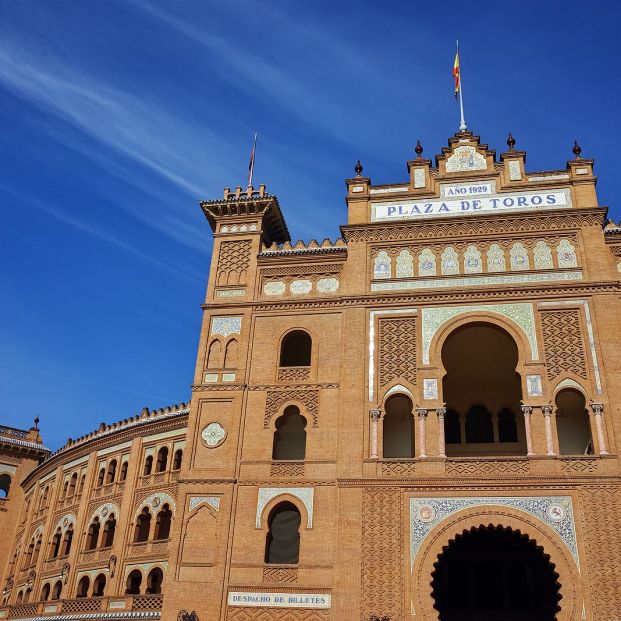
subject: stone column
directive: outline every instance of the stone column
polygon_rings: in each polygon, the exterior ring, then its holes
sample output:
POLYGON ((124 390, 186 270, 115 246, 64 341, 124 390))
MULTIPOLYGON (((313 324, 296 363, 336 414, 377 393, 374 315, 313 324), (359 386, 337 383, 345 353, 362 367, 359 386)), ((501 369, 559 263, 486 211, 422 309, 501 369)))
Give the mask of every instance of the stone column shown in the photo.
POLYGON ((370 415, 371 422, 370 435, 370 459, 378 459, 378 422, 381 415, 381 410, 377 409, 373 409, 369 411, 370 415))
POLYGON ((444 421, 446 412, 446 407, 441 407, 436 410, 438 422, 438 453, 439 457, 446 458, 445 433, 444 421))
POLYGON ((592 403, 591 408, 593 412, 595 420, 595 424, 599 447, 599 455, 608 455, 603 425, 603 412, 604 406, 600 403, 592 403))
POLYGON ((553 410, 552 405, 542 405, 542 410, 544 418, 546 439, 547 456, 555 456, 554 447, 553 437, 552 422, 552 418, 553 410))
POLYGON ((423 408, 417 408, 416 410, 418 418, 419 436, 419 446, 420 454, 417 456, 421 459, 425 459, 427 457, 426 452, 426 421, 428 410, 423 408))
POLYGON ((522 405, 521 408, 524 416, 527 451, 527 456, 534 456, 533 447, 531 425, 531 418, 533 407, 526 405, 522 405))

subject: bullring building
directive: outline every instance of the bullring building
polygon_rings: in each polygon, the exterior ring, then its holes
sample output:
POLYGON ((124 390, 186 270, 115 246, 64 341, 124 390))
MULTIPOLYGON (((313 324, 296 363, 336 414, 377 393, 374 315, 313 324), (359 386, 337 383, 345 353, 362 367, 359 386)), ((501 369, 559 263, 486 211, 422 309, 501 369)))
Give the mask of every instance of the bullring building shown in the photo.
POLYGON ((160 619, 167 621, 436 621, 608 621, 621 616, 621 405, 621 230, 598 203, 593 165, 576 144, 565 167, 531 173, 512 136, 499 156, 470 131, 461 131, 430 161, 419 144, 401 183, 374 185, 359 163, 346 183, 348 216, 338 239, 292 243, 280 203, 264 186, 226 189, 222 198, 200 204, 215 239, 190 402, 141 413, 107 424, 51 453, 36 429, 0 428, 1 620, 160 619))

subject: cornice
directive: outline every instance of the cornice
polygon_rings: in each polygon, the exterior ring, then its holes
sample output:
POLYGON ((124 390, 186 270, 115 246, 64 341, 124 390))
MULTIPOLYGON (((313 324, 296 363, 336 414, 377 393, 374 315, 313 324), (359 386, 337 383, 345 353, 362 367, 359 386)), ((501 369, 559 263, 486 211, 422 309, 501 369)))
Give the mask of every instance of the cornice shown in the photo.
POLYGON ((337 487, 392 487, 407 488, 409 492, 415 490, 436 492, 443 491, 450 495, 454 495, 459 491, 468 491, 472 489, 485 489, 491 491, 502 489, 533 491, 539 489, 571 489, 578 490, 585 486, 617 484, 621 486, 621 477, 617 475, 564 476, 509 476, 505 478, 479 477, 456 477, 452 475, 443 477, 420 476, 415 478, 396 477, 336 479, 337 487))
POLYGON ((436 217, 423 220, 416 220, 393 222, 380 222, 346 225, 341 226, 342 234, 347 243, 372 241, 416 239, 439 241, 463 236, 475 237, 493 234, 522 233, 556 230, 577 230, 585 226, 604 226, 608 208, 600 207, 580 209, 576 208, 558 209, 532 212, 479 214, 475 217, 465 216, 436 217))
MULTIPOLYGON (((486 285, 478 290, 473 288, 466 291, 459 289, 420 290, 407 296, 401 292, 395 293, 387 292, 383 294, 361 294, 357 296, 343 296, 336 298, 323 298, 312 300, 253 301, 227 304, 226 309, 250 309, 254 312, 272 312, 296 310, 333 309, 356 307, 362 308, 387 305, 426 305, 438 303, 459 303, 465 301, 479 301, 545 298, 589 296, 600 293, 621 294, 621 280, 617 281, 568 282, 561 285, 556 282, 548 286, 539 284, 532 287, 513 284, 510 289, 505 285, 486 285)), ((222 311, 223 307, 215 304, 203 304, 202 309, 206 311, 222 311)))
POLYGON ((180 428, 187 424, 187 417, 189 413, 189 407, 157 416, 143 418, 125 425, 119 428, 108 429, 69 446, 65 446, 53 453, 44 461, 26 476, 21 485, 25 489, 37 479, 46 475, 53 470, 61 463, 74 460, 104 448, 125 442, 144 435, 143 431, 145 427, 151 427, 150 431, 156 432, 160 429, 175 429, 180 428))

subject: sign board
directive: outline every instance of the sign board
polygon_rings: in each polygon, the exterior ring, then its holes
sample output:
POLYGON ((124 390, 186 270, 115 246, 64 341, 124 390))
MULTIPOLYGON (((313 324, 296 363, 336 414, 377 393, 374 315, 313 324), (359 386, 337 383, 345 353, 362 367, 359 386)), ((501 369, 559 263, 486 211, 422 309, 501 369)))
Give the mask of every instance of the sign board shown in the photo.
POLYGON ((228 605, 240 607, 265 607, 329 609, 331 606, 331 594, 303 593, 278 593, 256 592, 229 592, 228 597, 228 605))
POLYGON ((371 221, 378 221, 419 219, 437 216, 461 216, 482 213, 531 211, 571 207, 571 201, 568 188, 554 191, 536 192, 526 192, 475 196, 470 194, 460 198, 446 198, 442 200, 426 201, 409 200, 385 202, 372 202, 371 207, 371 221))

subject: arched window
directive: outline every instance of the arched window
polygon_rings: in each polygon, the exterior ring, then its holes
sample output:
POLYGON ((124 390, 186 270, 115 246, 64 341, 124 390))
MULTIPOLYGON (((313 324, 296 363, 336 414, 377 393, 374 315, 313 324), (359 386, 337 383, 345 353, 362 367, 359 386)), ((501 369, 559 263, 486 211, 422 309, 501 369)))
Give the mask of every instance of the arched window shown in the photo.
POLYGON ((29 602, 32 591, 32 587, 28 587, 25 592, 24 598, 24 602, 29 602))
POLYGON ((156 472, 157 473, 165 471, 167 466, 168 460, 168 447, 161 447, 157 453, 156 472))
POLYGON ((268 532, 266 540, 265 562, 272 564, 297 564, 299 560, 299 554, 300 538, 299 529, 301 521, 301 514, 295 505, 289 502, 282 502, 273 508, 268 517, 268 532))
POLYGON ((414 457, 414 424, 412 412, 412 402, 407 396, 398 394, 390 397, 386 402, 385 409, 385 415, 383 421, 383 458, 410 458, 414 457))
POLYGON ((72 496, 75 494, 76 490, 78 474, 77 473, 73 473, 72 475, 69 483, 68 496, 72 496))
POLYGON ((570 389, 564 389, 557 394, 556 399, 557 410, 556 415, 557 430, 559 445, 559 451, 561 455, 575 455, 594 454, 589 417, 586 408, 585 398, 580 392, 570 389))
POLYGON ((96 549, 98 541, 100 529, 100 522, 98 517, 95 517, 93 521, 89 527, 87 534, 86 543, 86 550, 92 550, 96 549))
POLYGON ((172 516, 172 512, 168 504, 164 504, 161 511, 158 513, 156 521, 154 536, 154 540, 164 540, 169 538, 172 516))
POLYGON ((106 480, 106 484, 110 484, 114 482, 116 474, 117 465, 117 461, 114 459, 109 462, 107 469, 106 480))
POLYGON ((148 540, 150 530, 151 516, 149 509, 145 507, 137 518, 135 526, 134 538, 134 542, 144 542, 148 540))
POLYGON ((103 535, 101 543, 101 548, 107 548, 112 546, 114 541, 115 532, 116 526, 116 522, 114 514, 111 514, 107 520, 104 525, 103 535))
POLYGON ((40 599, 43 601, 47 601, 48 600, 50 596, 50 592, 51 588, 50 583, 46 583, 42 588, 40 599))
POLYGON ((238 344, 236 339, 231 339, 226 346, 224 361, 224 369, 233 369, 237 368, 238 344))
POLYGON ((153 461, 153 456, 150 455, 146 457, 144 465, 143 475, 146 476, 150 475, 152 471, 153 461))
POLYGON ((32 558, 32 565, 36 565, 40 555, 40 551, 42 544, 42 536, 39 536, 36 542, 32 558))
POLYGON ((132 570, 128 576, 126 584, 126 594, 136 595, 140 594, 140 588, 142 581, 142 573, 138 570, 132 570))
POLYGON ((219 340, 214 340, 211 344, 209 348, 208 356, 207 361, 207 368, 213 369, 221 367, 222 359, 222 348, 221 344, 219 340))
POLYGON ((0 475, 0 498, 8 498, 11 484, 11 478, 7 473, 0 475))
POLYGON ((172 469, 174 470, 178 470, 181 468, 183 456, 183 450, 181 449, 177 449, 174 454, 173 464, 172 469))
POLYGON ((72 525, 67 528, 63 540, 62 552, 61 555, 64 556, 68 555, 70 552, 72 543, 73 535, 73 527, 72 525))
POLYGON ((305 458, 306 436, 305 428, 307 423, 306 419, 301 415, 299 410, 295 405, 290 405, 284 411, 283 415, 276 420, 273 444, 272 460, 302 460, 305 458))
POLYGON ((127 477, 128 465, 128 461, 124 461, 121 466, 120 474, 119 477, 119 481, 121 482, 125 481, 127 477))
POLYGON ((80 479, 80 483, 78 493, 82 494, 85 484, 86 478, 86 474, 82 474, 81 478, 80 479))
POLYGON ((69 483, 68 481, 65 481, 63 487, 63 489, 61 497, 63 499, 67 497, 67 495, 69 483))
POLYGON ((311 366, 312 339, 307 332, 300 330, 294 330, 285 335, 281 343, 280 360, 280 367, 311 366))
POLYGON ((16 598, 16 602, 17 604, 22 603, 23 599, 23 591, 20 590, 17 595, 16 598))
POLYGON ((498 426, 499 442, 518 442, 518 433, 515 414, 510 410, 506 408, 503 408, 498 415, 498 426))
POLYGON ((51 599, 53 600, 59 600, 62 592, 62 582, 63 581, 59 580, 54 584, 54 586, 52 590, 51 599))
POLYGON ((90 586, 90 581, 89 577, 85 575, 79 580, 76 593, 76 598, 84 598, 88 597, 88 593, 90 586))
POLYGON ((483 405, 476 405, 471 407, 466 416, 466 443, 494 443, 494 438, 493 424, 491 414, 483 405))
POLYGON ((99 574, 96 578, 93 584, 93 588, 92 597, 103 597, 105 589, 106 583, 106 578, 104 574, 99 574))
POLYGON ((49 486, 46 486, 43 491, 40 498, 39 507, 39 511, 41 511, 45 509, 47 505, 47 501, 49 492, 49 486))
POLYGON ((34 544, 35 546, 34 540, 32 540, 29 545, 27 549, 26 553, 24 557, 23 566, 25 568, 30 566, 32 561, 32 558, 34 550, 34 544))
POLYGON ((452 409, 446 411, 444 422, 445 430, 445 440, 447 444, 457 444, 461 443, 461 425, 458 413, 452 409))
POLYGON ((101 468, 99 472, 97 482, 97 486, 100 487, 104 484, 105 476, 105 468, 101 468))
POLYGON ((56 531, 52 539, 50 549, 50 559, 57 558, 59 554, 62 535, 61 528, 60 530, 60 526, 56 531))
POLYGON ((163 571, 159 568, 154 568, 149 572, 147 579, 147 586, 146 593, 151 594, 162 594, 163 571))

